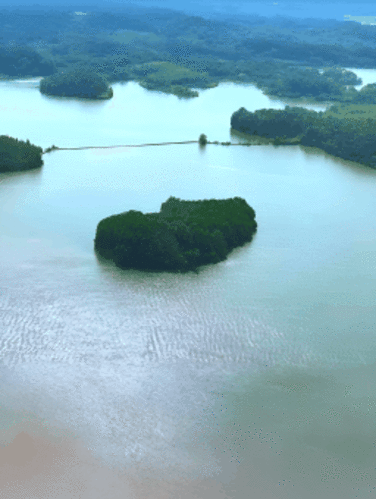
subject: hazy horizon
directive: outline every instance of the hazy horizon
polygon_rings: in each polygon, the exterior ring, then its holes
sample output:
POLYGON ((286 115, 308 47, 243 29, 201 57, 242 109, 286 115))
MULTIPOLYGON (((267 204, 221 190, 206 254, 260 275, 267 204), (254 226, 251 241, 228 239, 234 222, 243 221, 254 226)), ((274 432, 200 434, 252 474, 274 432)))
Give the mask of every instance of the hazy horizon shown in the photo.
POLYGON ((281 16, 302 19, 310 18, 325 19, 334 19, 338 21, 343 21, 345 15, 358 16, 374 16, 376 10, 373 6, 373 2, 364 0, 360 3, 356 3, 352 0, 342 2, 318 0, 309 3, 289 0, 260 0, 256 1, 238 0, 214 0, 203 3, 199 0, 190 0, 179 3, 173 0, 134 0, 130 1, 120 0, 110 0, 96 3, 92 0, 80 0, 76 3, 71 1, 59 0, 52 2, 48 0, 17 0, 16 4, 6 0, 0 0, 0 8, 22 9, 27 8, 34 9, 50 7, 54 9, 95 9, 103 11, 114 9, 118 11, 131 7, 154 7, 180 11, 190 15, 201 15, 219 17, 245 17, 255 15, 267 17, 281 16))

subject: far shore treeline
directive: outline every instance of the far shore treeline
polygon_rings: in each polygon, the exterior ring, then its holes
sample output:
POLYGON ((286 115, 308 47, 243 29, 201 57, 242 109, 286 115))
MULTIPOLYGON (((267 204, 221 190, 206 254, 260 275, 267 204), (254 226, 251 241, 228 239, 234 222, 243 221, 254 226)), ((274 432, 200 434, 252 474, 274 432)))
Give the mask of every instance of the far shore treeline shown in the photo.
POLYGON ((24 141, 4 135, 0 135, 0 173, 6 172, 21 171, 33 169, 41 167, 43 164, 42 156, 44 150, 40 147, 30 144, 29 140, 24 141))
POLYGON ((121 268, 129 268, 141 270, 183 272, 195 270, 200 266, 225 260, 231 250, 250 241, 257 228, 254 211, 243 198, 237 197, 221 200, 214 199, 194 201, 185 201, 171 196, 166 202, 162 203, 160 213, 148 213, 132 210, 103 219, 98 223, 94 244, 96 252, 102 257, 113 260, 115 264, 121 268))
MULTIPOLYGON (((2 28, 2 42, 0 48, 0 79, 36 76, 55 77, 42 83, 43 91, 56 95, 73 95, 71 89, 59 89, 61 76, 81 67, 94 72, 110 84, 117 82, 136 81, 146 89, 174 94, 181 98, 190 98, 199 96, 197 89, 211 88, 222 82, 229 81, 254 84, 268 95, 286 98, 307 98, 316 102, 344 102, 356 92, 353 86, 361 83, 354 73, 343 68, 355 67, 376 68, 376 27, 362 25, 355 22, 343 22, 331 20, 267 18, 249 16, 244 22, 207 20, 203 18, 169 10, 149 13, 146 8, 125 8, 114 15, 103 6, 98 10, 85 9, 86 16, 74 11, 58 12, 45 8, 32 13, 18 9, 0 12, 0 21, 2 28)), ((99 98, 99 90, 93 93, 93 98, 99 98)))

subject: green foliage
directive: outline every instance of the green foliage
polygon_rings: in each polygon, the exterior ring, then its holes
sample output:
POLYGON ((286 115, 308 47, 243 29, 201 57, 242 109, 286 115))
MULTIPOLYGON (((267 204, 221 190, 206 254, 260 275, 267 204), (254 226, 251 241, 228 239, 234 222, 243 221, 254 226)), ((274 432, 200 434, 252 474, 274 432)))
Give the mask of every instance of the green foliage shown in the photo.
POLYGON ((280 136, 281 132, 289 138, 295 137, 303 133, 308 126, 313 126, 316 122, 318 118, 318 113, 303 108, 286 106, 284 110, 264 109, 258 110, 253 113, 248 112, 243 106, 231 116, 231 128, 248 134, 274 138, 280 136))
POLYGON ((40 82, 40 91, 45 94, 54 95, 96 99, 94 98, 111 98, 113 94, 112 88, 109 88, 105 79, 95 72, 87 68, 77 68, 70 71, 60 73, 44 78, 40 82))
POLYGON ((197 97, 199 92, 188 89, 192 86, 205 88, 212 81, 208 78, 208 74, 196 71, 170 62, 162 61, 144 64, 135 66, 131 69, 131 73, 137 81, 138 79, 141 85, 146 88, 153 90, 158 90, 169 93, 173 93, 181 97, 197 97))
POLYGON ((4 135, 0 135, 0 172, 21 171, 42 167, 43 163, 42 157, 43 149, 40 147, 30 144, 29 140, 24 141, 4 135))
POLYGON ((274 141, 274 144, 277 145, 281 145, 286 143, 286 137, 281 137, 277 136, 274 141))
POLYGON ((294 68, 294 71, 292 71, 280 74, 270 82, 265 81, 265 89, 267 93, 278 96, 292 98, 308 97, 318 101, 339 100, 343 100, 344 96, 347 97, 348 91, 345 85, 351 85, 360 84, 361 82, 353 72, 339 68, 325 68, 321 74, 317 69, 311 68, 294 68))
POLYGON ((47 147, 44 151, 44 153, 48 153, 54 150, 57 150, 58 148, 57 146, 53 145, 49 147, 47 147))
POLYGON ((240 197, 222 200, 183 201, 178 198, 170 197, 166 202, 162 203, 160 212, 145 214, 133 210, 104 219, 98 223, 95 239, 95 249, 102 256, 113 260, 118 267, 162 271, 184 271, 193 270, 202 265, 223 261, 231 250, 250 241, 257 227, 254 210, 240 197))
MULTIPOLYGON (((143 79, 144 75, 135 75, 140 64, 159 62, 176 65, 205 76, 200 84, 206 88, 220 81, 229 80, 252 82, 277 92, 288 92, 294 95, 312 95, 317 98, 337 91, 336 85, 356 85, 354 76, 344 76, 336 66, 353 67, 376 67, 376 44, 375 27, 334 21, 316 20, 293 21, 275 18, 266 21, 245 19, 238 23, 210 20, 173 11, 148 12, 145 8, 127 7, 117 12, 90 11, 84 16, 77 16, 72 11, 58 12, 42 8, 37 12, 29 12, 24 10, 2 11, 0 17, 4 47, 0 50, 0 54, 6 51, 6 57, 0 60, 3 74, 15 76, 27 75, 44 76, 54 73, 56 68, 69 70, 77 65, 85 63, 97 69, 109 81, 126 81, 130 79, 143 79), (309 70, 315 67, 325 67, 323 78, 312 73, 313 81, 302 74, 300 78, 296 78, 300 65, 309 70), (273 80, 282 80, 281 88, 273 87, 273 80), (23 47, 21 51, 15 47, 23 47)), ((183 82, 166 82, 167 87, 173 83, 185 87, 200 85, 183 82)))
POLYGON ((325 112, 325 116, 331 116, 342 119, 347 120, 359 120, 363 121, 368 119, 375 120, 376 118, 376 104, 354 104, 350 102, 332 106, 325 112))
POLYGON ((207 136, 205 134, 201 134, 199 137, 199 143, 201 146, 205 146, 206 145, 208 141, 207 140, 207 136))
POLYGON ((176 95, 179 98, 191 98, 198 97, 199 93, 181 85, 171 85, 159 83, 154 81, 146 80, 142 80, 138 83, 143 87, 149 90, 162 92, 164 93, 176 95))
POLYGON ((351 101, 353 104, 376 104, 376 84, 372 83, 374 84, 370 84, 366 85, 360 89, 357 93, 353 95, 353 97, 351 101))
POLYGON ((318 23, 312 19, 302 22, 273 19, 265 23, 246 21, 240 23, 209 20, 171 11, 146 14, 148 10, 128 7, 121 12, 90 12, 84 16, 76 16, 73 12, 59 13, 49 11, 30 14, 26 12, 2 13, 2 37, 5 45, 0 50, 1 72, 6 75, 19 76, 24 75, 47 76, 63 70, 69 72, 80 66, 86 66, 93 69, 109 82, 137 80, 146 88, 174 94, 181 98, 197 97, 199 93, 191 88, 212 88, 221 81, 233 81, 255 84, 267 94, 281 97, 308 98, 317 101, 345 101, 353 98, 355 90, 346 86, 360 83, 354 74, 338 66, 376 67, 376 39, 374 26, 359 26, 355 23, 343 23, 321 20, 320 29, 310 29, 318 23), (325 68, 322 74, 317 71, 319 67, 325 68))
POLYGON ((56 70, 55 65, 41 56, 36 50, 30 47, 15 45, 17 46, 0 46, 0 66, 2 74, 12 77, 39 76, 52 75, 56 70))
POLYGON ((340 67, 327 67, 323 69, 323 75, 327 80, 331 80, 341 85, 357 85, 362 83, 362 81, 356 74, 349 70, 344 69, 340 67))
POLYGON ((171 93, 175 95, 179 98, 191 98, 198 97, 199 93, 198 92, 187 87, 185 87, 181 85, 171 85, 168 89, 168 93, 171 93))
MULTIPOLYGON (((326 112, 317 112, 296 107, 292 108, 288 106, 283 110, 264 109, 255 111, 254 113, 248 112, 245 108, 241 108, 231 116, 231 128, 245 133, 274 138, 284 136, 283 143, 301 143, 302 145, 318 147, 331 154, 349 160, 376 167, 376 145, 374 139, 376 132, 376 105, 372 114, 364 114, 363 108, 352 105, 347 107, 337 106, 332 110, 330 109, 326 112)), ((273 143, 282 143, 280 138, 273 143)))

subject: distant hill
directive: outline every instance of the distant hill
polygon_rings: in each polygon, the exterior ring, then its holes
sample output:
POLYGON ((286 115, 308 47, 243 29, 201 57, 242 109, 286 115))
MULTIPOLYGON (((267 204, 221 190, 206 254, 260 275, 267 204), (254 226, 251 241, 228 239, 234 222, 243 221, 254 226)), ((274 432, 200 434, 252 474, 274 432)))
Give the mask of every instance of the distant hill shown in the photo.
POLYGON ((221 82, 230 81, 255 84, 269 95, 284 97, 313 97, 328 100, 341 100, 345 84, 339 76, 339 69, 349 67, 376 68, 376 26, 364 26, 357 22, 332 20, 328 19, 328 2, 321 3, 320 15, 325 15, 326 19, 296 17, 301 5, 295 13, 284 0, 267 5, 262 2, 252 2, 252 8, 245 2, 238 0, 235 8, 228 2, 205 3, 201 11, 190 7, 188 2, 181 4, 162 2, 153 5, 149 2, 133 4, 116 2, 94 5, 89 1, 72 6, 57 3, 50 9, 42 5, 24 8, 0 9, 0 40, 11 61, 0 63, 0 73, 17 76, 47 76, 72 70, 82 66, 91 67, 110 83, 133 80, 148 89, 172 93, 180 97, 197 97, 196 87, 209 88, 221 82), (338 70, 334 76, 316 74, 319 68, 330 68, 338 70), (153 74, 146 65, 157 65, 167 71, 153 74), (258 15, 257 6, 267 7, 267 15, 258 15), (23 47, 18 52, 13 54, 15 47, 23 47), (175 7, 166 10, 157 7, 175 7), (283 10, 282 15, 278 15, 278 9, 283 10))

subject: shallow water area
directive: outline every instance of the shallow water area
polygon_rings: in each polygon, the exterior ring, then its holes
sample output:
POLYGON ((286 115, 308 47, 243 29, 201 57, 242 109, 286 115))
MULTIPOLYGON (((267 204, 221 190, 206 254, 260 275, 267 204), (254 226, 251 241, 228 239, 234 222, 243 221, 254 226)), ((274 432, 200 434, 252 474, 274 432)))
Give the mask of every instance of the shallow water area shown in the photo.
MULTIPOLYGON (((54 151, 44 155, 44 166, 38 171, 0 175, 0 337, 1 364, 0 421, 4 454, 17 455, 17 449, 30 448, 30 455, 57 439, 46 455, 59 457, 55 465, 40 472, 40 481, 31 477, 38 472, 25 461, 22 484, 16 484, 21 471, 15 465, 11 486, 0 485, 0 497, 19 497, 25 488, 30 498, 48 497, 47 484, 60 475, 57 497, 122 497, 149 498, 196 497, 331 498, 367 497, 376 485, 374 470, 375 449, 374 342, 373 284, 375 277, 376 236, 374 222, 376 171, 342 160, 310 147, 261 145, 246 147, 186 144, 156 147, 54 151), (153 212, 171 195, 185 199, 243 197, 255 209, 258 230, 252 242, 233 251, 225 261, 185 275, 122 270, 96 257, 93 250, 96 225, 102 218, 131 209, 153 212), (72 475, 76 490, 66 477, 72 475)), ((195 140, 204 132, 210 140, 241 142, 247 139, 229 129, 231 113, 243 106, 249 110, 270 107, 282 109, 287 102, 269 98, 254 86, 229 83, 201 92, 197 99, 179 100, 175 96, 149 92, 132 82, 113 85, 114 97, 108 101, 87 101, 44 96, 28 82, 0 82, 3 118, 2 133, 42 146, 70 147, 195 140)))

